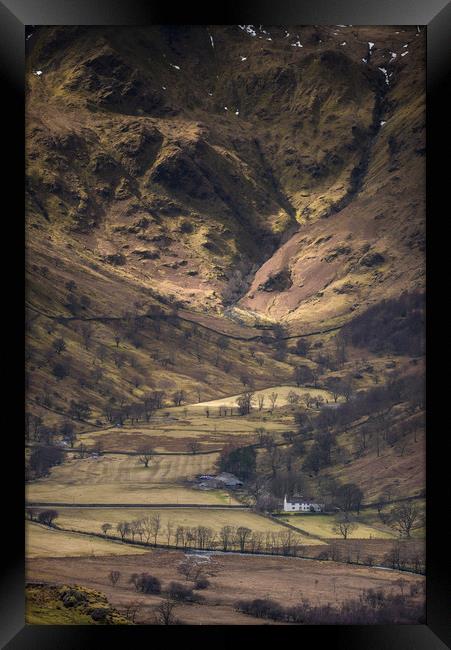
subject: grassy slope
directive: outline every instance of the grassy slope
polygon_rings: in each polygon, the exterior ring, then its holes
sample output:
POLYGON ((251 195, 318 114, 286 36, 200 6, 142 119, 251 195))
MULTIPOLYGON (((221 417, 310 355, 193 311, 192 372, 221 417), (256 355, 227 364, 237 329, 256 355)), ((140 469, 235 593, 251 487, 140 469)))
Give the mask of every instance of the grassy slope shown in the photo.
POLYGON ((125 546, 122 544, 111 541, 103 540, 97 537, 91 537, 74 533, 49 528, 33 522, 27 522, 26 529, 26 558, 33 559, 39 557, 79 557, 86 556, 90 557, 121 554, 125 553, 129 555, 142 553, 144 549, 137 547, 125 546))
POLYGON ((116 610, 110 606, 106 597, 102 593, 83 587, 73 585, 69 587, 63 586, 57 587, 41 584, 43 585, 26 585, 26 624, 31 625, 83 625, 96 624, 89 612, 93 609, 99 608, 108 610, 108 620, 101 623, 121 625, 126 625, 131 623, 116 610), (82 604, 71 607, 66 607, 63 602, 62 597, 68 589, 86 599, 82 604))

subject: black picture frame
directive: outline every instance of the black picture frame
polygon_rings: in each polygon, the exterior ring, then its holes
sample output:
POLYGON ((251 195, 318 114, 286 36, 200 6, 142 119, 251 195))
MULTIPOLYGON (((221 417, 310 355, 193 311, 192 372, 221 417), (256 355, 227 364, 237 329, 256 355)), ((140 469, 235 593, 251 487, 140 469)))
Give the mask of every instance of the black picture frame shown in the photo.
MULTIPOLYGON (((13 255, 5 277, 7 312, 17 316, 6 319, 9 330, 6 341, 11 363, 7 365, 10 394, 4 402, 16 406, 8 408, 10 423, 4 423, 4 443, 8 439, 9 450, 4 452, 3 460, 12 470, 2 493, 7 496, 8 526, 3 529, 3 567, 0 589, 0 646, 10 649, 59 648, 87 648, 116 643, 123 646, 130 638, 156 644, 155 634, 164 632, 164 643, 178 640, 185 647, 214 640, 218 645, 247 644, 263 637, 269 643, 287 639, 286 634, 299 645, 329 643, 332 647, 394 650, 415 649, 442 650, 450 640, 449 584, 439 548, 449 496, 446 466, 448 459, 437 442, 442 432, 436 429, 435 404, 440 400, 428 390, 427 497, 427 619, 426 625, 384 626, 287 626, 175 628, 149 631, 148 626, 116 628, 97 626, 24 626, 24 500, 23 441, 20 425, 23 414, 22 368, 19 361, 23 347, 22 315, 24 288, 23 272, 24 266, 23 205, 25 25, 86 24, 236 24, 240 23, 293 24, 427 25, 427 131, 428 335, 435 283, 439 275, 435 267, 436 255, 430 254, 434 239, 433 224, 440 220, 442 202, 447 200, 448 165, 441 165, 440 153, 449 134, 451 59, 451 4, 443 0, 328 0, 230 1, 213 9, 187 2, 182 6, 150 0, 0 0, 0 77, 3 81, 4 135, 8 136, 10 146, 2 151, 7 164, 7 176, 4 193, 13 201, 2 222, 4 242, 13 255)), ((428 337, 428 371, 433 339, 428 337)))

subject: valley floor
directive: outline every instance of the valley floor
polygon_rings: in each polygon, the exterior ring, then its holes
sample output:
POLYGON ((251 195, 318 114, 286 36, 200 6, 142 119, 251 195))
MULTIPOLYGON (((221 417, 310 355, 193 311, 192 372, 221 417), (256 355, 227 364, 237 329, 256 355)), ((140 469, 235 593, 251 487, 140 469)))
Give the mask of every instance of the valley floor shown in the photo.
MULTIPOLYGON (((406 591, 413 585, 420 587, 416 601, 421 603, 424 577, 403 572, 364 567, 350 567, 345 564, 293 558, 244 557, 237 555, 214 555, 205 560, 211 573, 211 586, 201 594, 206 599, 203 603, 180 604, 177 608, 177 617, 186 624, 198 625, 205 624, 259 624, 263 621, 236 611, 233 604, 238 600, 268 597, 285 605, 294 605, 305 599, 316 605, 328 603, 337 605, 352 598, 358 598, 362 591, 370 588, 394 594, 406 591)), ((128 580, 131 574, 145 571, 159 578, 164 586, 171 580, 183 581, 176 568, 185 558, 184 552, 155 550, 143 554, 94 557, 37 557, 27 564, 27 580, 63 584, 76 584, 98 590, 106 594, 110 603, 120 611, 131 600, 139 603, 140 609, 136 623, 152 623, 155 608, 161 600, 160 596, 139 594, 128 580), (112 569, 121 573, 118 583, 113 588, 107 577, 112 569)))

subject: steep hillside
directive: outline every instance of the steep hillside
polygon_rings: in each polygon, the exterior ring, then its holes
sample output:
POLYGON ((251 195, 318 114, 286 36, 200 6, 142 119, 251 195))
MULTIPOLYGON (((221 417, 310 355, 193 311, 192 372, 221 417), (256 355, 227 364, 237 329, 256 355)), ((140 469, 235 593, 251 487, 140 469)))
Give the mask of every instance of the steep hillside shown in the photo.
MULTIPOLYGON (((220 313, 241 298, 232 314, 246 320, 289 321, 295 329, 301 324, 346 319, 379 297, 422 284, 423 249, 424 103, 424 34, 413 28, 368 27, 313 27, 279 28, 243 26, 162 27, 136 28, 57 27, 38 29, 30 38, 27 117, 29 254, 47 254, 63 240, 70 256, 84 268, 95 263, 114 280, 152 289, 193 309, 220 313)), ((108 307, 108 314, 119 313, 115 300, 108 307)))
POLYGON ((35 29, 27 40, 27 382, 29 415, 53 425, 70 416, 79 427, 107 419, 111 410, 142 403, 157 391, 160 407, 187 402, 201 402, 254 389, 293 383, 294 368, 301 362, 323 382, 333 367, 327 362, 335 353, 337 329, 389 297, 396 301, 403 291, 422 291, 424 276, 424 33, 410 27, 258 27, 237 25, 184 27, 44 27, 35 29), (302 341, 286 338, 310 334, 310 353, 302 341))

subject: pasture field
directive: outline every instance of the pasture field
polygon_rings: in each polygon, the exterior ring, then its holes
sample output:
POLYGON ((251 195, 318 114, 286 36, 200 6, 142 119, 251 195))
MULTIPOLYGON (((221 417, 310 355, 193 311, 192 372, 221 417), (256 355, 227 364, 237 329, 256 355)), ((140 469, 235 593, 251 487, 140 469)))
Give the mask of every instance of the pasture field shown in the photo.
POLYGON ((32 502, 95 503, 115 504, 130 503, 149 503, 226 505, 239 503, 222 490, 203 491, 191 488, 180 483, 193 478, 196 474, 213 470, 214 455, 174 455, 158 457, 147 469, 139 462, 138 457, 123 455, 106 455, 96 458, 90 457, 82 459, 76 458, 52 468, 49 477, 37 480, 28 484, 26 490, 27 501, 32 502))
POLYGON ((53 529, 27 520, 26 525, 26 559, 41 557, 93 557, 101 555, 117 555, 125 553, 129 555, 144 553, 143 548, 135 547, 93 537, 53 529))
MULTIPOLYGON (((275 403, 275 409, 289 404, 288 397, 289 393, 295 393, 301 401, 306 394, 310 394, 313 397, 320 396, 326 401, 333 402, 333 396, 329 391, 322 389, 309 388, 290 385, 278 385, 267 388, 253 391, 254 396, 252 402, 253 408, 256 409, 258 404, 258 398, 260 397, 264 399, 262 413, 266 413, 270 407, 270 394, 277 394, 277 399, 275 403)), ((222 406, 237 408, 237 400, 243 394, 241 393, 195 404, 188 405, 188 413, 203 411, 207 408, 214 409, 222 406)), ((175 407, 169 410, 173 413, 184 409, 186 407, 175 407)), ((344 399, 340 397, 340 402, 344 399)))
POLYGON ((80 440, 89 447, 99 442, 105 451, 136 451, 149 445, 159 452, 190 452, 190 442, 195 441, 200 444, 202 451, 219 449, 232 442, 243 444, 255 443, 257 439, 256 428, 263 427, 276 436, 285 431, 293 429, 293 419, 291 415, 253 411, 249 416, 229 415, 225 417, 219 417, 219 407, 210 407, 208 418, 205 412, 205 405, 196 404, 183 407, 175 407, 171 409, 165 409, 148 423, 141 423, 132 427, 131 425, 97 430, 80 435, 80 440))
MULTIPOLYGON (((358 598, 363 590, 371 588, 388 593, 400 593, 399 579, 403 579, 404 593, 413 584, 424 585, 424 577, 396 571, 388 571, 361 566, 284 557, 265 557, 230 555, 214 555, 205 561, 211 586, 201 594, 206 598, 203 604, 189 604, 177 606, 177 618, 188 624, 261 624, 262 620, 242 615, 235 611, 233 605, 239 599, 270 598, 287 606, 296 604, 305 597, 316 606, 328 602, 334 605, 351 598, 358 598)), ((141 605, 137 623, 150 623, 155 609, 160 601, 160 596, 139 594, 129 582, 130 574, 147 571, 161 580, 163 588, 172 580, 181 580, 176 566, 186 557, 182 551, 164 551, 156 549, 140 555, 128 555, 104 557, 64 558, 37 558, 27 565, 27 579, 81 585, 103 592, 114 607, 121 610, 128 601, 138 601, 141 605), (114 588, 107 579, 111 570, 118 570, 122 576, 114 588)), ((425 598, 420 587, 418 600, 425 598)))
MULTIPOLYGON (((343 536, 333 530, 336 517, 332 515, 287 514, 280 517, 282 520, 287 522, 294 526, 311 534, 327 539, 340 538, 343 536)), ((356 521, 356 528, 348 534, 348 539, 370 539, 374 538, 385 539, 394 539, 396 536, 394 532, 387 527, 382 525, 371 525, 360 521, 356 521)))
POLYGON ((386 566, 391 564, 387 558, 394 546, 399 544, 402 557, 409 560, 408 565, 413 558, 419 558, 419 563, 424 565, 425 557, 425 539, 409 539, 403 538, 402 540, 383 538, 373 538, 362 539, 334 539, 325 540, 329 543, 329 547, 322 546, 318 547, 310 547, 306 548, 306 555, 310 557, 318 557, 319 553, 331 551, 334 547, 334 554, 336 558, 339 556, 341 562, 353 561, 357 563, 368 564, 369 557, 374 565, 382 563, 386 566))
MULTIPOLYGON (((411 538, 418 539, 425 539, 426 529, 424 524, 426 515, 426 502, 424 498, 413 499, 413 502, 419 511, 420 517, 417 525, 411 530, 411 538)), ((362 510, 359 515, 359 520, 363 523, 383 529, 384 525, 381 520, 377 508, 371 508, 369 507, 362 510)), ((394 502, 384 506, 381 511, 382 516, 390 517, 390 512, 400 504, 394 502)))
MULTIPOLYGON (((161 520, 161 528, 156 541, 161 544, 166 544, 168 540, 167 529, 168 521, 173 525, 172 537, 177 526, 194 527, 201 526, 210 527, 216 534, 223 526, 246 527, 257 533, 269 533, 287 530, 276 522, 247 510, 182 509, 175 509, 105 508, 80 508, 58 508, 59 515, 55 523, 64 528, 100 533, 102 523, 109 523, 113 525, 113 529, 108 533, 119 537, 119 533, 114 528, 120 522, 137 520, 159 513, 161 520)), ((299 534, 297 538, 298 544, 311 545, 322 545, 319 540, 299 534)))

